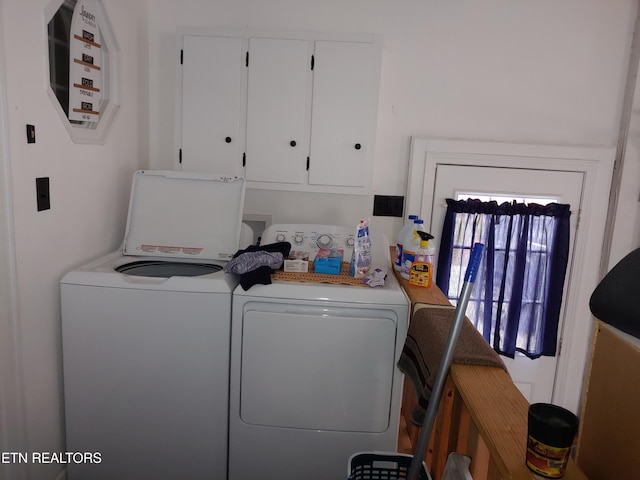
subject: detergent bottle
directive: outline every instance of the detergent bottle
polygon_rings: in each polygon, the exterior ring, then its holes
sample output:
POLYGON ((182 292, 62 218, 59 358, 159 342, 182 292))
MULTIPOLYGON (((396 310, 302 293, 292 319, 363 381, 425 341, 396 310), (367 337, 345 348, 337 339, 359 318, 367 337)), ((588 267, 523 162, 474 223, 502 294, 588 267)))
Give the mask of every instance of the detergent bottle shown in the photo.
POLYGON ((417 231, 417 232, 420 237, 420 246, 414 256, 414 260, 410 268, 409 283, 416 286, 423 287, 431 287, 433 276, 433 264, 435 251, 433 247, 429 245, 429 240, 435 238, 427 232, 417 231))
POLYGON ((400 271, 402 278, 409 280, 411 264, 413 264, 414 256, 420 246, 420 237, 418 231, 426 232, 424 225, 424 221, 420 219, 416 219, 414 222, 413 228, 408 232, 402 240, 403 246, 401 267, 400 271))
POLYGON ((396 271, 400 271, 402 262, 403 240, 409 231, 413 229, 414 221, 419 218, 418 215, 409 215, 406 221, 403 226, 400 230, 397 236, 396 253, 396 257, 394 263, 394 268, 396 271))

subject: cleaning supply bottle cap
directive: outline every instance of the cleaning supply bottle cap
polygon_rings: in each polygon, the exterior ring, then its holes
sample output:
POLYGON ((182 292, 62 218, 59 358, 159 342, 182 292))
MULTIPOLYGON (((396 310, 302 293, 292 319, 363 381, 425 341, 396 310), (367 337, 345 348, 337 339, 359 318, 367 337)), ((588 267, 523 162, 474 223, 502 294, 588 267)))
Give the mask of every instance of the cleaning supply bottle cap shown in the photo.
POLYGON ((415 232, 420 236, 421 242, 420 241, 421 246, 428 246, 428 242, 429 240, 434 238, 430 233, 424 232, 416 230, 415 232))

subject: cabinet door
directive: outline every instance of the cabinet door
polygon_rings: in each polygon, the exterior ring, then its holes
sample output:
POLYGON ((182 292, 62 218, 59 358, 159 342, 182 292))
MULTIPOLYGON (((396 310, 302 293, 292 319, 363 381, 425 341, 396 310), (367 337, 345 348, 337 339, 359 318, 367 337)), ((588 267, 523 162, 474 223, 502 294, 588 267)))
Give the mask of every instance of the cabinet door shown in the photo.
POLYGON ((309 184, 358 187, 370 187, 371 180, 377 113, 380 59, 378 45, 374 43, 364 43, 337 41, 315 41, 315 61, 313 91, 309 184))
POLYGON ((246 178, 251 181, 299 184, 305 181, 306 161, 308 154, 308 102, 311 76, 310 71, 310 43, 304 40, 260 38, 249 38, 249 58, 247 111, 246 178))
POLYGON ((185 35, 183 41, 181 128, 182 168, 184 170, 236 175, 242 174, 242 155, 244 151, 243 116, 244 63, 243 38, 185 35))

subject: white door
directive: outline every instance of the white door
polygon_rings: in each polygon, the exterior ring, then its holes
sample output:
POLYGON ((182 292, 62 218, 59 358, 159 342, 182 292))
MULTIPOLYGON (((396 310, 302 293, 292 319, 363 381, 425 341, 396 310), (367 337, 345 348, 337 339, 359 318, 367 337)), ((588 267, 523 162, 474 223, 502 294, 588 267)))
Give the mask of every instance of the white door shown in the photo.
MULTIPOLYGON (((485 195, 490 194, 510 196, 517 199, 542 198, 554 199, 559 203, 571 204, 571 229, 570 252, 567 275, 568 280, 572 264, 573 250, 581 203, 584 173, 578 172, 473 166, 437 164, 434 182, 434 195, 430 229, 435 238, 437 248, 446 210, 446 198, 457 198, 458 194, 485 195)), ((515 384, 530 402, 551 402, 552 397, 558 357, 541 357, 533 361, 520 353, 513 359, 502 357, 515 384)), ((562 332, 562 323, 565 309, 562 308, 559 332, 562 332)), ((567 288, 565 284, 565 298, 567 288)))
POLYGON ((243 315, 240 417, 248 424, 286 428, 357 432, 385 432, 388 428, 394 370, 396 323, 388 310, 356 310, 310 306, 302 306, 295 312, 249 310, 243 315))
POLYGON ((182 151, 181 158, 181 166, 183 170, 232 175, 241 175, 243 170, 242 163, 242 154, 244 150, 244 134, 241 128, 243 124, 244 72, 244 50, 242 38, 184 35, 183 40, 183 51, 181 105, 180 141, 182 151))
POLYGON ((246 179, 252 181, 301 184, 305 178, 309 142, 308 135, 311 75, 310 62, 310 43, 305 40, 265 38, 250 38, 249 45, 248 96, 247 103, 246 179))
POLYGON ((378 46, 372 43, 325 41, 316 41, 315 46, 315 61, 313 91, 312 124, 309 183, 313 185, 331 185, 365 187, 369 185, 371 168, 367 164, 373 161, 377 112, 378 72, 378 46))

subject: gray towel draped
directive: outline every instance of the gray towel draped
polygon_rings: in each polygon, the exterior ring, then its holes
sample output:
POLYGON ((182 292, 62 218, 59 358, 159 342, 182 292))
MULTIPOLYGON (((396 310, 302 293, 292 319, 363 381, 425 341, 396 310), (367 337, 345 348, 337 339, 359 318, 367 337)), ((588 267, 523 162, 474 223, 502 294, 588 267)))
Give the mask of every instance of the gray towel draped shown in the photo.
MULTIPOLYGON (((411 381, 416 391, 418 398, 417 404, 411 414, 412 421, 417 425, 421 425, 430 399, 432 389, 440 362, 444 352, 456 309, 450 308, 427 308, 420 308, 412 317, 403 349, 397 366, 411 381)), ((452 363, 500 367, 506 371, 505 364, 499 356, 490 346, 469 320, 465 317, 454 352, 452 363)))

